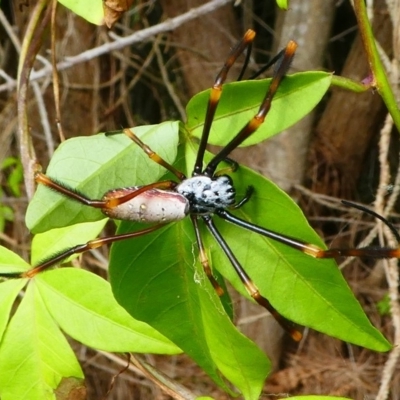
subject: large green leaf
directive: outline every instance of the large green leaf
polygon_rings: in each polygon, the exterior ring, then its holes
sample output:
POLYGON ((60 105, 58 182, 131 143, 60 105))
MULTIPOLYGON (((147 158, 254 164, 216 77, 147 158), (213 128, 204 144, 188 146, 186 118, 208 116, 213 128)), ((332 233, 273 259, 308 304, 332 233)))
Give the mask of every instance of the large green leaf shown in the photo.
MULTIPOLYGON (((390 344, 377 329, 373 327, 338 269, 334 259, 316 259, 275 241, 250 232, 214 216, 217 227, 264 296, 288 319, 346 341, 378 351, 386 351, 392 348, 390 344)), ((325 244, 310 226, 302 211, 292 199, 271 181, 247 168, 241 166, 236 173, 231 174, 237 193, 237 200, 244 197, 250 184, 254 187, 255 191, 249 202, 232 214, 252 223, 278 233, 326 248, 325 244)), ((203 229, 203 239, 210 250, 214 268, 229 280, 239 292, 248 297, 246 290, 225 256, 206 229, 203 229)), ((188 140, 185 153, 186 160, 192 161, 196 152, 196 146, 188 140)), ((206 155, 206 159, 210 159, 211 155, 206 155)))
MULTIPOLYGON (((380 332, 372 326, 334 261, 327 259, 316 259, 275 241, 247 231, 230 223, 219 220, 217 226, 249 274, 258 286, 262 294, 270 300, 274 307, 288 319, 349 342, 379 351, 386 351, 390 349, 390 345, 380 332)), ((247 186, 250 182, 255 188, 255 192, 250 201, 233 213, 240 218, 279 233, 326 248, 322 241, 309 225, 302 212, 289 196, 270 181, 253 171, 243 167, 233 176, 239 194, 244 195, 247 186)), ((214 265, 242 294, 247 294, 237 276, 227 261, 225 256, 214 244, 214 240, 205 234, 209 248, 211 248, 214 265)))
MULTIPOLYGON (((110 265, 110 279, 116 298, 134 317, 147 322, 168 337, 186 352, 220 385, 218 369, 222 371, 222 367, 214 357, 214 349, 221 349, 221 344, 210 343, 206 333, 210 328, 216 338, 224 338, 231 343, 236 343, 240 340, 233 331, 228 332, 230 326, 213 292, 206 296, 202 295, 210 285, 198 265, 193 228, 188 219, 167 226, 162 230, 129 241, 113 244, 110 265), (211 309, 219 310, 216 315, 211 309)), ((237 227, 215 217, 217 225, 239 260, 258 286, 261 292, 288 319, 350 342, 380 351, 388 350, 391 346, 382 335, 371 324, 352 293, 333 260, 317 260, 293 249, 237 227)), ((239 210, 234 211, 235 215, 269 229, 324 247, 324 243, 312 229, 299 208, 285 193, 267 179, 245 168, 241 167, 233 176, 239 199, 243 197, 249 184, 255 186, 255 193, 249 202, 239 210)), ((248 296, 226 257, 206 230, 201 229, 213 266, 231 281, 240 292, 248 296)), ((231 353, 231 358, 237 361, 232 370, 242 367, 250 375, 255 372, 251 369, 247 370, 249 359, 245 351, 239 356, 231 353)), ((226 376, 243 392, 249 383, 246 376, 232 377, 226 376)), ((138 230, 140 225, 123 222, 118 233, 123 233, 138 230)), ((192 162, 196 146, 190 143, 186 147, 186 158, 192 162)), ((229 349, 222 353, 225 360, 230 359, 229 349)), ((180 165, 181 170, 186 170, 185 165, 180 165)))
MULTIPOLYGON (((265 121, 254 134, 245 141, 243 145, 250 145, 258 143, 286 129, 309 113, 319 102, 328 89, 331 81, 331 74, 323 72, 304 72, 285 77, 280 86, 265 121)), ((224 85, 221 98, 215 115, 210 134, 209 144, 223 146, 251 120, 257 112, 270 84, 270 79, 263 80, 236 82, 224 85)), ((187 120, 186 127, 192 136, 199 138, 202 132, 210 90, 206 90, 194 96, 189 102, 186 108, 187 114, 187 120)))
POLYGON ((2 337, 8 323, 12 307, 17 296, 21 289, 25 286, 26 282, 23 280, 11 280, 0 283, 0 342, 1 344, 2 337))
POLYGON ((19 256, 15 253, 0 245, 0 273, 18 273, 23 272, 30 269, 30 265, 19 256))
MULTIPOLYGON (((110 276, 114 293, 118 301, 134 316, 147 322, 163 333, 190 355, 215 379, 215 366, 210 356, 211 348, 204 335, 205 323, 201 311, 201 297, 198 293, 204 283, 201 273, 193 270, 197 258, 194 233, 188 221, 181 221, 167 227, 163 230, 128 242, 115 244, 111 251, 110 276), (180 321, 177 325, 170 321, 180 321)), ((325 333, 362 346, 380 351, 387 351, 391 346, 377 329, 372 326, 333 260, 317 260, 291 248, 215 218, 216 222, 223 236, 228 242, 234 253, 258 286, 262 294, 287 318, 325 333)), ((233 176, 239 199, 244 195, 249 184, 255 186, 255 193, 249 202, 234 213, 244 219, 261 226, 324 247, 324 243, 311 228, 298 206, 281 190, 265 178, 245 168, 241 168, 233 176)), ((203 228, 203 237, 210 252, 213 266, 226 276, 241 293, 247 295, 234 270, 212 237, 203 228)), ((137 229, 137 224, 122 223, 120 233, 137 229)), ((216 335, 226 337, 226 333, 222 333, 224 324, 220 321, 217 325, 216 335)), ((193 160, 192 146, 186 146, 188 160, 193 160)))
MULTIPOLYGON (((46 172, 50 177, 79 191, 93 199, 99 199, 110 189, 147 184, 157 181, 165 170, 154 162, 134 143, 122 133, 119 135, 107 136, 100 134, 94 136, 74 138, 66 141, 61 144, 55 153, 46 172)), ((104 214, 97 209, 85 206, 43 186, 39 185, 36 193, 27 210, 26 221, 28 227, 33 233, 38 233, 83 222, 96 221, 104 218, 104 214)), ((136 127, 131 129, 167 161, 173 164, 177 151, 179 122, 166 122, 160 125, 136 127)))
POLYGON ((71 248, 76 245, 83 244, 97 236, 103 229, 107 219, 104 219, 99 221, 76 224, 62 228, 58 228, 38 234, 34 236, 32 242, 31 261, 32 265, 36 265, 42 261, 47 259, 52 256, 56 255, 65 250, 71 248))
MULTIPOLYGON (((220 303, 219 299, 198 263, 193 244, 193 229, 188 219, 179 223, 167 225, 164 229, 139 238, 115 244, 112 248, 110 268, 110 277, 114 293, 118 301, 133 316, 148 323, 168 337, 197 362, 218 384, 227 389, 221 377, 219 370, 249 399, 257 399, 265 378, 269 370, 269 363, 262 352, 248 339, 236 330, 220 303)), ((119 233, 133 230, 131 224, 122 223, 119 233)))
POLYGON ((56 399, 53 392, 63 377, 72 377, 83 378, 83 374, 76 358, 67 341, 49 314, 40 296, 35 293, 35 286, 33 281, 28 287, 24 297, 10 323, 0 347, 0 395, 2 400, 39 400, 56 399))
POLYGON ((178 348, 151 327, 144 323, 133 319, 115 300, 111 292, 110 285, 103 279, 84 270, 72 268, 63 268, 41 274, 36 278, 38 289, 53 317, 64 331, 80 342, 97 349, 116 352, 124 352, 128 351, 153 353, 174 354, 181 352, 178 348))

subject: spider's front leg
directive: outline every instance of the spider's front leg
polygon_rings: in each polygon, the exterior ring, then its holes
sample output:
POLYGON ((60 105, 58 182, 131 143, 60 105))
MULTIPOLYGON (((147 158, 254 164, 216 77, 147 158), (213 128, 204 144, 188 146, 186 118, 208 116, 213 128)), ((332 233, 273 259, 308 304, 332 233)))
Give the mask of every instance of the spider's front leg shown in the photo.
POLYGON ((180 194, 172 190, 177 184, 172 181, 164 181, 142 186, 114 189, 105 193, 102 199, 92 199, 72 188, 49 177, 41 172, 40 165, 35 170, 35 181, 71 199, 87 206, 100 209, 106 215, 115 219, 135 221, 142 223, 157 223, 154 226, 137 231, 95 239, 89 241, 64 250, 43 260, 31 270, 25 272, 5 274, 1 275, 8 278, 32 278, 41 272, 55 266, 74 254, 78 254, 118 241, 141 236, 163 227, 166 223, 184 218, 188 213, 188 201, 180 194))
POLYGON ((35 181, 61 194, 62 195, 80 203, 93 208, 98 208, 107 216, 114 219, 133 221, 144 223, 165 223, 178 220, 184 218, 188 212, 188 205, 186 199, 172 190, 177 184, 172 181, 163 181, 141 186, 137 186, 113 189, 105 193, 101 199, 92 199, 67 185, 47 176, 41 172, 40 166, 35 173, 35 181))

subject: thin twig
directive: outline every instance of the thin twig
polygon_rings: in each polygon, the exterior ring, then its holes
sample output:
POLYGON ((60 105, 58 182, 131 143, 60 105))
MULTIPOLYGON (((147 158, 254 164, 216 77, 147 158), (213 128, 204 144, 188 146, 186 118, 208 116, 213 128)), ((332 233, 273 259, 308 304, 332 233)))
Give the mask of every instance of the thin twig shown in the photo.
MULTIPOLYGON (((128 85, 125 84, 125 80, 121 79, 120 95, 118 99, 113 101, 112 108, 107 108, 106 114, 110 114, 122 104, 127 106, 126 114, 130 120, 128 121, 130 126, 134 126, 134 123, 130 116, 132 112, 129 105, 126 104, 126 100, 130 92, 143 76, 151 63, 155 55, 154 45, 148 54, 147 54, 145 59, 140 63, 134 63, 126 56, 122 54, 116 53, 114 55, 121 60, 121 71, 123 72, 130 66, 137 70, 135 76, 129 81, 128 85)), ((123 77, 126 75, 122 73, 123 77)))
MULTIPOLYGON (((392 322, 394 330, 393 338, 394 346, 387 359, 382 372, 381 381, 376 400, 386 400, 390 392, 390 387, 400 356, 400 315, 399 292, 398 288, 399 280, 398 260, 393 259, 384 263, 389 295, 392 322)), ((400 4, 398 0, 392 2, 388 2, 388 6, 394 27, 393 32, 393 48, 394 52, 393 59, 390 66, 390 74, 389 78, 393 89, 395 98, 398 100, 400 94, 398 85, 399 73, 399 65, 398 61, 400 54, 398 24, 400 21, 400 4)), ((387 214, 391 211, 398 198, 400 191, 400 164, 394 182, 394 189, 386 203, 384 213, 387 214)), ((390 132, 394 123, 388 115, 383 130, 390 132)), ((391 241, 391 236, 385 232, 386 237, 391 241)), ((399 247, 399 242, 395 244, 399 247)))
MULTIPOLYGON (((388 288, 392 322, 394 330, 394 347, 389 356, 383 368, 380 385, 376 400, 387 400, 390 390, 390 384, 393 378, 400 355, 400 315, 399 292, 398 288, 399 280, 398 260, 393 259, 391 260, 385 260, 384 264, 388 288)), ((393 121, 390 115, 388 115, 381 133, 380 150, 380 168, 383 173, 389 174, 389 168, 388 157, 390 142, 390 136, 393 126, 393 121), (382 149, 382 145, 387 147, 382 149)), ((377 196, 378 204, 375 205, 380 211, 386 214, 390 212, 398 197, 399 193, 399 188, 395 186, 395 189, 387 202, 385 208, 383 197, 385 193, 384 187, 390 183, 389 178, 385 181, 386 175, 380 181, 377 196)), ((390 78, 397 98, 399 93, 396 84, 398 81, 398 64, 395 56, 390 69, 391 74, 390 78)), ((400 246, 394 239, 392 234, 384 230, 384 236, 391 246, 400 246)), ((395 180, 395 184, 400 185, 400 165, 395 180)), ((382 233, 379 237, 383 237, 382 233)))
MULTIPOLYGON (((117 38, 112 42, 104 44, 71 57, 67 57, 62 61, 57 64, 57 70, 60 71, 67 69, 77 64, 88 61, 100 56, 136 43, 143 42, 154 36, 164 32, 170 31, 177 28, 185 23, 209 13, 231 2, 233 0, 212 0, 201 6, 192 9, 185 13, 173 18, 169 19, 164 22, 136 32, 130 36, 117 38)), ((45 77, 50 74, 52 70, 52 66, 47 66, 35 72, 32 72, 30 79, 35 80, 45 77)), ((16 82, 0 84, 0 92, 15 88, 16 82)))
MULTIPOLYGON (((143 360, 137 355, 131 354, 131 365, 129 365, 128 370, 132 371, 136 374, 142 375, 154 383, 166 393, 173 398, 177 400, 193 400, 198 397, 198 396, 187 389, 178 383, 172 380, 149 364, 143 360)), ((102 351, 97 351, 101 354, 120 365, 124 365, 125 361, 114 354, 102 351)))
MULTIPOLYGON (((51 5, 52 10, 51 11, 51 58, 53 69, 52 67, 53 83, 53 91, 58 131, 60 140, 63 141, 65 140, 65 136, 63 132, 61 119, 60 98, 60 85, 58 73, 56 65, 56 15, 58 0, 52 0, 51 5)), ((54 151, 54 148, 49 148, 49 153, 50 159, 54 151)))
POLYGON ((373 34, 371 25, 368 19, 364 0, 354 0, 355 12, 362 40, 368 59, 369 65, 373 74, 376 88, 377 89, 390 113, 399 132, 400 132, 400 112, 398 108, 397 103, 387 77, 384 67, 380 58, 375 39, 373 34))
POLYGON ((28 120, 26 106, 27 108, 27 93, 29 85, 29 81, 31 70, 37 54, 41 45, 42 35, 47 25, 50 16, 49 7, 46 11, 47 0, 41 0, 36 5, 33 13, 28 25, 21 48, 21 54, 18 67, 18 94, 17 98, 18 120, 18 135, 21 160, 24 171, 25 187, 29 200, 33 195, 35 186, 32 172, 36 157, 29 133, 28 120))
MULTIPOLYGON (((389 289, 389 295, 392 319, 394 330, 394 341, 395 347, 391 352, 382 372, 381 383, 376 400, 384 400, 388 398, 390 387, 390 383, 396 368, 396 365, 400 355, 399 347, 400 341, 400 310, 398 292, 399 273, 396 259, 392 260, 384 260, 384 266, 389 289)), ((389 167, 387 159, 390 140, 390 134, 393 124, 392 118, 388 114, 384 128, 382 130, 380 144, 380 162, 381 176, 380 183, 377 194, 377 200, 375 206, 375 210, 379 213, 384 212, 384 196, 385 190, 382 188, 389 183, 389 167)), ((384 241, 384 237, 392 247, 400 245, 393 239, 393 233, 380 229, 380 240, 384 241)))
POLYGON ((154 44, 155 51, 158 64, 164 84, 167 90, 179 113, 182 120, 185 120, 186 116, 185 109, 174 88, 169 78, 168 73, 165 67, 163 57, 159 46, 159 42, 156 40, 154 44))
MULTIPOLYGON (((52 139, 51 130, 46 108, 44 104, 43 93, 37 81, 32 83, 32 84, 35 97, 44 133, 48 145, 49 153, 50 158, 54 151, 54 144, 52 139)), ((15 35, 11 26, 0 9, 0 21, 10 38, 18 54, 22 53, 21 52, 21 44, 17 36, 15 35)))

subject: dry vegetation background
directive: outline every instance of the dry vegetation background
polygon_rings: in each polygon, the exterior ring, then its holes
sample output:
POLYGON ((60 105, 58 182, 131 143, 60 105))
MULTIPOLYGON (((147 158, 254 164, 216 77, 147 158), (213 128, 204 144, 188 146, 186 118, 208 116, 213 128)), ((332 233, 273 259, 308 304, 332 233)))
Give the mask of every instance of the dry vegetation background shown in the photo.
MULTIPOLYGON (((168 32, 162 32, 139 43, 80 62, 60 72, 60 122, 65 138, 184 117, 184 106, 192 95, 210 86, 229 49, 247 28, 254 28, 258 34, 250 65, 253 70, 264 63, 291 37, 300 44, 292 70, 322 69, 360 81, 368 76, 368 69, 351 4, 346 0, 292 0, 288 13, 278 12, 272 0, 243 0, 235 7, 228 4, 168 32)), ((378 94, 371 91, 358 95, 334 88, 317 110, 294 128, 265 144, 237 151, 235 158, 272 178, 299 201, 312 224, 332 247, 358 245, 374 227, 374 222, 357 212, 341 207, 340 198, 352 199, 368 204, 379 200, 383 205, 397 191, 395 182, 398 165, 398 134, 385 124, 386 111, 378 94)), ((400 399, 399 367, 394 361, 394 377, 385 384, 388 354, 377 354, 309 331, 299 346, 289 342, 258 307, 237 300, 237 320, 244 332, 254 338, 273 358, 276 372, 268 379, 262 399, 276 398, 276 394, 326 394, 346 396, 356 399, 400 399)), ((61 60, 104 44, 120 36, 125 36, 187 12, 192 8, 204 4, 206 0, 142 0, 116 24, 111 34, 106 28, 93 26, 59 6, 55 17, 56 57, 61 60)), ((15 82, 21 42, 36 1, 2 1, 0 17, 0 136, 0 162, 11 156, 20 157, 15 82)), ((50 73, 31 84, 27 105, 28 125, 40 163, 45 166, 60 140, 50 73)), ((345 263, 343 272, 375 325, 394 341, 393 317, 379 312, 377 305, 388 293, 387 275, 390 270, 383 261, 345 263)), ((12 210, 0 235, 1 243, 28 258, 30 238, 24 224, 24 213, 29 199, 21 181, 22 194, 18 197, 10 190, 9 179, 14 167, 3 167, 1 204, 12 210)), ((87 377, 89 399, 103 399, 113 377, 127 364, 125 357, 99 353, 76 344, 76 350, 87 377)), ((394 67, 398 55, 400 11, 395 1, 390 2, 390 10, 385 0, 377 0, 372 4, 373 27, 394 82, 397 83, 394 67)), ((191 391, 207 393, 219 399, 226 398, 192 362, 183 356, 166 358, 145 356, 145 360, 191 391)), ((118 377, 107 399, 163 399, 172 398, 133 365, 118 377)), ((50 63, 50 18, 45 24, 47 31, 34 68, 38 70, 50 63)), ((106 268, 106 249, 84 256, 84 262, 91 268, 106 268)), ((397 291, 396 277, 388 282, 397 291)))

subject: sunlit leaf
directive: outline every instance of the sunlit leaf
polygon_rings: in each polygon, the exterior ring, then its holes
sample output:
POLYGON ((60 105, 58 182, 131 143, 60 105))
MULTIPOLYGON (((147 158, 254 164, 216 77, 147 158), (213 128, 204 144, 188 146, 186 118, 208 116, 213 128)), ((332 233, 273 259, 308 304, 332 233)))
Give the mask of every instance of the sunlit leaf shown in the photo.
POLYGON ((80 269, 70 268, 64 268, 57 270, 49 271, 36 277, 38 289, 53 317, 64 331, 80 342, 97 349, 116 352, 124 352, 128 351, 153 353, 174 354, 181 352, 178 348, 147 324, 135 320, 115 301, 108 283, 96 275, 80 269))
POLYGON ((15 253, 8 249, 4 247, 0 246, 0 273, 16 273, 23 272, 30 269, 30 265, 19 256, 15 253))
POLYGON ((8 280, 10 281, 1 282, 0 285, 0 344, 1 342, 2 336, 7 325, 9 319, 12 306, 18 294, 23 287, 27 283, 22 280, 8 280))
POLYGON ((102 0, 84 0, 86 1, 78 0, 58 0, 61 4, 68 8, 76 14, 80 16, 93 24, 100 25, 104 24, 104 19, 103 4, 102 0))
MULTIPOLYGON (((264 122, 253 135, 244 142, 246 146, 258 143, 288 128, 309 113, 319 102, 328 89, 331 81, 331 74, 323 72, 304 72, 285 77, 277 92, 272 103, 272 107, 264 122)), ((236 82, 224 85, 221 97, 212 126, 209 143, 216 145, 223 146, 251 120, 257 112, 270 84, 270 79, 236 82)), ((186 108, 187 114, 187 121, 186 126, 191 135, 199 138, 202 132, 210 90, 206 90, 194 96, 189 102, 186 108)))
MULTIPOLYGON (((73 138, 62 143, 55 153, 46 172, 51 177, 62 183, 82 192, 92 199, 99 199, 110 189, 147 184, 158 180, 164 172, 163 168, 154 162, 134 143, 122 133, 118 135, 107 136, 100 134, 88 137, 73 138)), ((105 218, 99 210, 83 205, 49 189, 40 184, 36 193, 29 205, 26 216, 26 224, 33 233, 38 233, 83 222, 95 221, 105 218)), ((171 164, 175 159, 177 150, 179 123, 175 122, 167 122, 159 125, 151 126, 136 127, 132 130, 166 160, 171 164)))
POLYGON ((35 235, 32 241, 32 246, 31 261, 33 265, 37 265, 41 261, 57 254, 76 245, 85 243, 99 234, 107 221, 107 219, 103 219, 103 220, 78 224, 62 228, 53 229, 49 231, 35 235))
POLYGON ((42 299, 35 292, 34 284, 30 284, 26 293, 5 334, 0 347, 0 395, 2 400, 29 399, 55 399, 53 391, 64 376, 74 376, 83 379, 83 374, 76 358, 66 339, 52 319, 44 305, 42 299))
MULTIPOLYGON (((237 257, 243 264, 246 270, 258 286, 262 294, 270 300, 274 307, 288 319, 346 341, 378 351, 388 351, 391 346, 379 331, 372 326, 334 261, 327 259, 316 259, 284 245, 220 220, 217 225, 237 257)), ((241 218, 273 231, 326 248, 324 243, 309 225, 302 212, 289 196, 268 180, 255 172, 243 167, 238 173, 233 175, 239 194, 244 194, 249 182, 254 186, 255 192, 250 201, 234 214, 241 218)), ((214 241, 207 235, 207 243, 212 250, 214 265, 241 293, 247 295, 243 286, 220 250, 213 245, 214 241)))
POLYGON ((287 10, 288 8, 288 0, 276 0, 276 2, 279 8, 284 9, 282 10, 287 10))
MULTIPOLYGON (((147 322, 168 337, 190 356, 223 388, 228 389, 220 375, 219 370, 249 399, 257 399, 265 378, 270 367, 265 355, 248 339, 236 330, 223 309, 215 292, 198 263, 192 236, 194 232, 188 219, 175 224, 170 224, 164 229, 139 238, 119 243, 113 246, 110 267, 110 277, 115 297, 134 317, 147 322), (246 362, 251 359, 251 363, 246 362)), ((119 232, 129 231, 133 228, 124 222, 119 232)))

